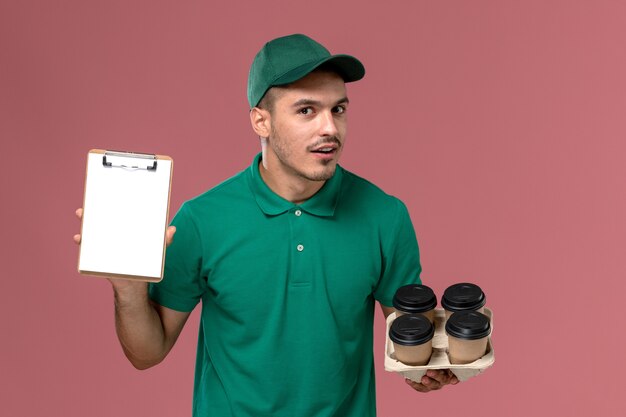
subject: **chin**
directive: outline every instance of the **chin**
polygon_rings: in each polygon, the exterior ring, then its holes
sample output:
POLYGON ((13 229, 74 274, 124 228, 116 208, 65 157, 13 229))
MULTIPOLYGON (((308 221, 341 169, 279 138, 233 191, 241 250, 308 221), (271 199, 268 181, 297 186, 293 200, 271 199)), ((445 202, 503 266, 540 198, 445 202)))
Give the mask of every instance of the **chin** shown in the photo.
POLYGON ((314 172, 307 176, 308 179, 312 181, 324 181, 328 180, 333 177, 334 174, 336 170, 336 164, 331 165, 333 166, 328 166, 324 169, 316 172, 314 172))

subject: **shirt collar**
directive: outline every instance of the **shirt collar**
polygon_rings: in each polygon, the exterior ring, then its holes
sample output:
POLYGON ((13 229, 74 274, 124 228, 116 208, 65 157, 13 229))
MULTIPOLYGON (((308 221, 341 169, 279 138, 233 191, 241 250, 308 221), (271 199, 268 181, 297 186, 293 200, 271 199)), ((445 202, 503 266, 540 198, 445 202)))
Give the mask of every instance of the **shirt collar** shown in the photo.
POLYGON ((339 198, 340 190, 343 174, 343 169, 338 165, 332 178, 328 180, 320 190, 310 198, 300 205, 297 205, 281 197, 273 192, 266 184, 260 175, 259 166, 262 154, 258 153, 248 171, 248 182, 258 205, 263 212, 268 215, 278 215, 297 207, 304 211, 317 216, 333 216, 339 198))

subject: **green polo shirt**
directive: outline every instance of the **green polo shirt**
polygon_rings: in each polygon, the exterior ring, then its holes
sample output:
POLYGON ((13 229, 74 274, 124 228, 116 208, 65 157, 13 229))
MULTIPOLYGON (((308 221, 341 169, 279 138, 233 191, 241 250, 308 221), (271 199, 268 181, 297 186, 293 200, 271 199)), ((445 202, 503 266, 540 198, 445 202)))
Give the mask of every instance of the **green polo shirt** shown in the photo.
POLYGON ((249 168, 205 193, 183 204, 172 222, 177 228, 175 239, 167 251, 164 280, 150 286, 150 296, 155 302, 178 311, 190 311, 202 300, 202 308, 196 364, 193 415, 216 417, 366 417, 376 415, 373 355, 373 328, 374 300, 391 307, 394 292, 401 284, 418 283, 421 270, 415 234, 405 204, 365 180, 339 167, 333 177, 310 199, 298 206, 273 193, 261 178, 258 166, 262 155, 258 155, 249 168))

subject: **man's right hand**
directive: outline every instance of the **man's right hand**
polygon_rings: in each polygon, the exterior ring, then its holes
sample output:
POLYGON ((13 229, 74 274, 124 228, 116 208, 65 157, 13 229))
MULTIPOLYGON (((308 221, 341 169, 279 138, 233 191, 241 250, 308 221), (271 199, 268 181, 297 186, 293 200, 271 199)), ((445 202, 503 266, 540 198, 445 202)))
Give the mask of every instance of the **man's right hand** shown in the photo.
MULTIPOLYGON (((109 278, 114 290, 115 302, 116 331, 125 355, 137 369, 145 369, 155 365, 164 359, 175 343, 190 313, 176 311, 157 304, 149 300, 147 282, 130 279, 114 278, 109 278)), ((166 242, 168 246, 172 243, 176 228, 171 226, 166 229, 166 242)), ((78 218, 82 220, 83 208, 78 208, 75 213, 78 218)), ((73 239, 77 244, 81 244, 81 234, 76 234, 73 239)))

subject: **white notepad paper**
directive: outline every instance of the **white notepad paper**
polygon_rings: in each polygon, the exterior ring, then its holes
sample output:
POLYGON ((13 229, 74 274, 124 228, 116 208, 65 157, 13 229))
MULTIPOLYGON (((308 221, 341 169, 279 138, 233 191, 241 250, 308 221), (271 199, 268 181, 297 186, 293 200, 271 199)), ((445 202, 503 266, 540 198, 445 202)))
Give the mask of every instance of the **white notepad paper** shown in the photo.
POLYGON ((82 235, 78 268, 80 273, 86 274, 139 279, 149 281, 158 281, 162 279, 165 254, 165 231, 167 227, 171 179, 173 162, 169 157, 161 156, 92 150, 88 155, 81 235, 82 235))

